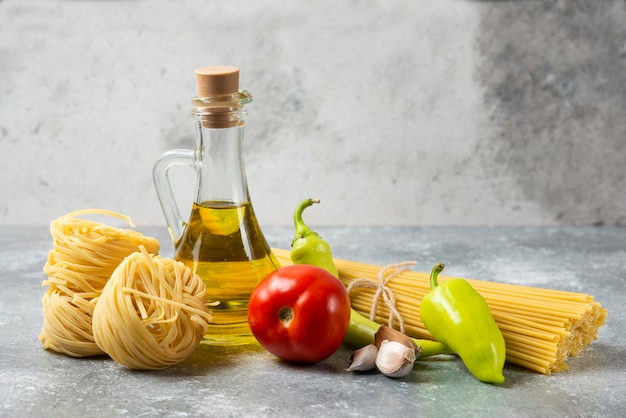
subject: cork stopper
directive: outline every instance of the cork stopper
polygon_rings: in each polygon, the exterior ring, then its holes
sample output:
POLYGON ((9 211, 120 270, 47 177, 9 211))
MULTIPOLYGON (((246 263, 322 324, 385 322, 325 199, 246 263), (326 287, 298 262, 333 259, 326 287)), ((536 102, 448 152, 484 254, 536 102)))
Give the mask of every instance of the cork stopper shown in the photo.
POLYGON ((210 66, 200 68, 195 71, 197 84, 198 96, 202 98, 220 95, 231 94, 237 93, 239 89, 239 69, 231 66, 210 66))

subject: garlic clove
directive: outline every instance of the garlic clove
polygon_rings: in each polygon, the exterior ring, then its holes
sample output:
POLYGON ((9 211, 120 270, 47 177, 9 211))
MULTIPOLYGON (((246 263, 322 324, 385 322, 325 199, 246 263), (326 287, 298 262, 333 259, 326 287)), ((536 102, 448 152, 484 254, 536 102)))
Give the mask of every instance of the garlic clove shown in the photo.
POLYGON ((399 342, 410 348, 418 349, 418 354, 421 353, 421 347, 418 347, 412 339, 406 335, 399 331, 393 328, 386 325, 381 325, 375 335, 375 344, 380 350, 381 342, 385 340, 399 342))
POLYGON ((373 344, 369 344, 357 350, 352 354, 351 358, 351 362, 350 366, 345 370, 349 371, 366 371, 374 369, 376 366, 376 360, 378 352, 378 348, 373 344))
POLYGON ((381 341, 375 363, 380 372, 390 377, 403 377, 411 373, 416 359, 416 351, 414 348, 408 347, 404 344, 396 341, 385 340, 381 341))
POLYGON ((414 363, 407 363, 400 368, 394 372, 390 373, 388 373, 380 372, 389 377, 395 378, 399 378, 404 377, 408 375, 412 372, 414 365, 414 363))

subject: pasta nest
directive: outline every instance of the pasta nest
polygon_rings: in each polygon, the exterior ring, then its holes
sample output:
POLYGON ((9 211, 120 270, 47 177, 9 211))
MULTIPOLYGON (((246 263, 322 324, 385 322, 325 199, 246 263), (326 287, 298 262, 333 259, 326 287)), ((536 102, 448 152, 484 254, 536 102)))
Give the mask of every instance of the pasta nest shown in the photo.
POLYGON ((101 223, 78 218, 82 215, 106 215, 126 220, 134 227, 129 217, 112 211, 97 209, 86 209, 69 213, 54 220, 50 225, 50 232, 53 239, 53 245, 43 269, 48 276, 42 285, 49 286, 42 299, 44 318, 43 325, 39 338, 44 348, 76 357, 81 357, 105 354, 95 343, 92 333, 92 317, 95 303, 113 272, 127 256, 137 251, 141 245, 149 252, 157 253, 160 247, 158 239, 147 237, 136 231, 109 226, 101 223))
POLYGON ((117 362, 132 369, 158 370, 179 363, 188 358, 201 341, 207 329, 211 316, 206 304, 206 286, 199 276, 181 262, 151 254, 141 247, 139 252, 131 254, 116 268, 97 301, 93 314, 93 334, 96 344, 117 362))

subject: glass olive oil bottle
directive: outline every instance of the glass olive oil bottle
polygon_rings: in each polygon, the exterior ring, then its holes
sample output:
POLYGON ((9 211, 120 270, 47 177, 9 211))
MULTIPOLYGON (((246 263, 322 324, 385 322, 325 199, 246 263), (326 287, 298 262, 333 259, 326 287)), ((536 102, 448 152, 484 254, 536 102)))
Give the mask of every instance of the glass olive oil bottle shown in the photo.
POLYGON ((205 343, 219 345, 249 344, 255 341, 247 322, 247 307, 249 297, 256 284, 279 266, 259 226, 249 196, 243 156, 243 131, 245 115, 244 105, 253 100, 249 93, 238 90, 239 70, 233 67, 207 67, 196 70, 199 97, 193 99, 193 111, 196 121, 196 148, 192 150, 171 150, 162 155, 153 170, 154 181, 175 248, 175 258, 183 262, 202 278, 207 288, 207 302, 212 313, 212 320, 204 339, 205 343), (181 218, 167 174, 172 165, 187 165, 195 168, 197 187, 196 194, 189 219, 185 222, 181 218))

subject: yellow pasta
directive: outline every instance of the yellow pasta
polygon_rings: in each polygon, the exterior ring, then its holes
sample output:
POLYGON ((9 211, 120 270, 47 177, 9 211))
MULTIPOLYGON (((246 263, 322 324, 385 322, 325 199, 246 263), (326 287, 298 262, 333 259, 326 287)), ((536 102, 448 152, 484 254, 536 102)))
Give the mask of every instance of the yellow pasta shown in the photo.
POLYGON ((100 295, 111 275, 125 257, 137 251, 141 245, 150 253, 157 253, 160 245, 155 238, 147 237, 136 231, 112 227, 101 223, 78 218, 84 215, 104 215, 126 220, 133 226, 130 218, 115 212, 97 209, 74 211, 51 222, 50 228, 53 244, 43 271, 48 275, 42 286, 49 286, 42 299, 44 319, 43 325, 39 338, 45 348, 75 357, 82 357, 103 354, 102 350, 95 343, 92 333, 92 316, 96 298, 100 295))
MULTIPOLYGON (((587 346, 597 339, 598 330, 604 323, 608 313, 592 296, 586 294, 470 279, 470 283, 485 299, 504 337, 507 348, 507 362, 545 374, 568 370, 567 358, 578 354, 587 346)), ((433 339, 418 316, 422 298, 430 289, 429 274, 405 270, 386 283, 395 296, 397 310, 403 318, 406 334, 418 338, 433 339)), ((348 260, 335 259, 341 281, 347 286, 360 277, 376 281, 382 267, 348 260)), ((353 289, 350 296, 353 309, 369 317, 375 290, 358 287, 353 289)), ((376 307, 375 320, 380 323, 387 323, 390 313, 386 305, 380 302, 376 307)), ((273 249, 274 254, 283 265, 291 264, 289 251, 281 249, 273 249)), ((451 277, 440 276, 438 281, 443 282, 451 277)))
POLYGON ((124 260, 114 272, 97 301, 93 314, 93 333, 96 344, 117 362, 132 369, 156 370, 180 363, 191 355, 202 339, 211 316, 206 304, 206 288, 204 282, 190 269, 180 262, 150 254, 142 247, 140 252, 133 253, 124 260))

